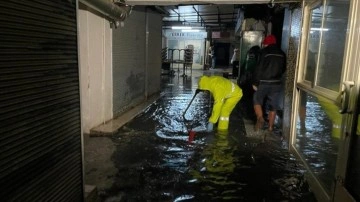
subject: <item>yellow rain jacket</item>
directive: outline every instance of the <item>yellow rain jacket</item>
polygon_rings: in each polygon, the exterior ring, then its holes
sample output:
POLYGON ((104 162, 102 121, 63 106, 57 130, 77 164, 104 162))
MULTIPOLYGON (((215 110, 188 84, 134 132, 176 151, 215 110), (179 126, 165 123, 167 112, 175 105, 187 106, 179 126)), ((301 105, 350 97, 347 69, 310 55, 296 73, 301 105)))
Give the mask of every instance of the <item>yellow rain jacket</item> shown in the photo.
POLYGON ((209 90, 214 98, 214 105, 212 111, 211 117, 209 118, 209 122, 213 123, 217 123, 219 118, 220 118, 218 129, 227 129, 228 127, 229 117, 232 111, 238 102, 241 98, 243 94, 241 88, 236 84, 231 81, 230 80, 220 76, 202 76, 199 81, 198 88, 201 90, 209 90))

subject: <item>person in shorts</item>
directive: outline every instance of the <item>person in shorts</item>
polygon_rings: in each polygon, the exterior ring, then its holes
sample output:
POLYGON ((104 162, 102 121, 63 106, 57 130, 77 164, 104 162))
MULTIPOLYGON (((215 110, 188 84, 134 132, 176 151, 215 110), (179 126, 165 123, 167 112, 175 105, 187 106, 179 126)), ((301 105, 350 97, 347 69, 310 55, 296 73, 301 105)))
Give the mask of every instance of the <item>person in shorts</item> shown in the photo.
POLYGON ((282 77, 286 69, 286 56, 284 52, 276 45, 276 39, 274 35, 268 35, 264 40, 262 44, 264 48, 260 52, 259 59, 254 71, 252 85, 255 92, 253 99, 254 109, 256 116, 256 121, 255 130, 257 131, 263 127, 265 121, 264 120, 263 105, 266 98, 269 109, 268 118, 268 129, 271 133, 273 129, 277 110, 281 109, 281 106, 279 106, 282 88, 282 77))

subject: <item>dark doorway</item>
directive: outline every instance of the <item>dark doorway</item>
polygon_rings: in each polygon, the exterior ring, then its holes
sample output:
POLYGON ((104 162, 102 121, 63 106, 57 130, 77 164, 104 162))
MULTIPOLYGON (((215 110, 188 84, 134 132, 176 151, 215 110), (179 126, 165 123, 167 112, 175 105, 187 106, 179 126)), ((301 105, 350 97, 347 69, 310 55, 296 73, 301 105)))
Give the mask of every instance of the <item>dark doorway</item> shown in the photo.
POLYGON ((230 43, 216 43, 215 46, 216 65, 216 67, 228 67, 229 65, 230 51, 230 43))

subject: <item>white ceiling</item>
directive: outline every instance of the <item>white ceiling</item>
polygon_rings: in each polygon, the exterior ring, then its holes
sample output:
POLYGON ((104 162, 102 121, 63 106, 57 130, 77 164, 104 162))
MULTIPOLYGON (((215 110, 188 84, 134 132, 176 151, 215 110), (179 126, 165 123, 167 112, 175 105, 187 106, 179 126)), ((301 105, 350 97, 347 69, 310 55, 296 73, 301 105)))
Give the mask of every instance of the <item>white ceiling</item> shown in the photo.
POLYGON ((194 5, 172 6, 165 6, 164 8, 170 15, 164 16, 163 20, 164 24, 176 24, 176 22, 180 22, 184 25, 195 25, 205 27, 230 27, 236 23, 238 12, 239 7, 232 4, 218 5, 209 4, 207 5, 194 5))
POLYGON ((269 13, 271 9, 275 7, 282 8, 282 5, 295 2, 299 3, 303 0, 195 0, 126 0, 126 4, 130 5, 147 6, 154 8, 157 11, 163 14, 163 28, 169 28, 172 26, 178 26, 183 25, 190 26, 203 27, 207 29, 224 31, 234 29, 236 25, 240 8, 243 13, 254 13, 258 19, 269 13))
MULTIPOLYGON (((131 5, 176 5, 183 4, 181 5, 188 4, 192 5, 209 4, 266 4, 272 1, 272 0, 125 0, 126 4, 131 5)), ((299 2, 304 0, 273 0, 276 3, 282 3, 299 2)))

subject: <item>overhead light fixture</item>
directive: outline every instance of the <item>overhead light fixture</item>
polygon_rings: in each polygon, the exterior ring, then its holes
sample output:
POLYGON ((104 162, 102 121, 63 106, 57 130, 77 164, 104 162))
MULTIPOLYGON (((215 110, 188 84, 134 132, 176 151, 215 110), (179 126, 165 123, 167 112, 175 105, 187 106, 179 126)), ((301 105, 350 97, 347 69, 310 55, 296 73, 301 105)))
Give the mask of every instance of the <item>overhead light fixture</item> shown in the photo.
POLYGON ((329 31, 329 29, 327 28, 312 28, 309 30, 314 31, 329 31))
POLYGON ((178 26, 172 26, 172 29, 176 29, 187 30, 191 30, 192 28, 192 27, 178 26))
POLYGON ((188 30, 184 29, 186 30, 181 30, 181 32, 200 32, 200 30, 194 29, 195 30, 192 29, 188 30))

